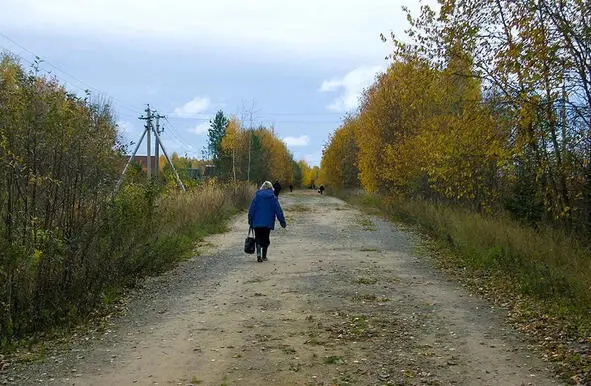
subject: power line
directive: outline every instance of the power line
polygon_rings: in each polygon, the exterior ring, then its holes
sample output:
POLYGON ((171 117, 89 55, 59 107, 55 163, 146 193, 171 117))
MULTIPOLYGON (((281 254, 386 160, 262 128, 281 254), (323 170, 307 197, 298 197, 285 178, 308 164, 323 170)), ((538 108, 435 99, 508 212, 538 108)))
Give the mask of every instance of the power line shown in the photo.
MULTIPOLYGON (((271 117, 278 116, 283 117, 287 117, 288 119, 270 119, 273 123, 286 124, 329 124, 333 125, 342 123, 342 119, 344 115, 342 112, 299 112, 261 112, 260 116, 271 117), (317 119, 321 117, 325 117, 328 119, 317 119), (331 119, 328 117, 335 117, 338 116, 340 117, 331 119), (289 119, 290 117, 297 117, 294 119, 289 119), (310 119, 306 119, 305 117, 310 117, 310 119)), ((197 122, 206 122, 211 120, 211 117, 204 117, 205 114, 186 115, 178 116, 173 113, 168 114, 176 119, 199 121, 197 122)))
POLYGON ((174 141, 180 146, 187 150, 187 153, 191 153, 198 154, 192 149, 194 149, 191 145, 187 145, 180 139, 178 134, 178 130, 167 117, 164 117, 164 118, 168 124, 168 126, 171 130, 168 131, 173 138, 174 141))
MULTIPOLYGON (((273 120, 273 122, 278 123, 303 123, 324 124, 328 124, 341 123, 342 121, 341 119, 325 120, 308 120, 304 119, 294 120, 285 120, 279 119, 281 120, 273 120)), ((201 122, 206 122, 211 120, 211 118, 192 117, 188 116, 181 117, 173 117, 176 119, 188 119, 201 122)), ((261 114, 264 115, 273 115, 271 114, 261 114)), ((304 115, 306 114, 302 114, 302 116, 304 115)))
POLYGON ((11 50, 3 46, 0 46, 1 49, 2 47, 2 50, 8 52, 12 55, 22 60, 30 65, 34 65, 34 62, 31 61, 18 54, 11 50))
POLYGON ((340 112, 273 112, 269 113, 265 113, 265 115, 282 116, 327 116, 342 115, 342 113, 340 112))
MULTIPOLYGON (((116 98, 104 91, 91 85, 65 70, 44 59, 33 51, 1 32, 0 33, 1 37, 35 58, 34 62, 5 47, 1 46, 0 47, 16 57, 32 66, 45 64, 61 74, 61 78, 54 72, 43 69, 46 73, 79 90, 86 92, 91 90, 108 98, 113 102, 117 102, 117 108, 131 112, 136 116, 141 114, 140 110, 134 106, 118 98, 116 98), (64 76, 70 78, 70 82, 62 77, 64 76)), ((342 113, 332 112, 270 112, 262 114, 268 116, 282 116, 313 117, 342 115, 342 113)), ((198 154, 191 145, 187 145, 180 137, 179 132, 169 119, 165 117, 171 130, 169 130, 171 138, 187 153, 198 154)), ((273 121, 273 123, 316 124, 336 124, 341 123, 341 120, 326 120, 324 121, 299 119, 301 120, 283 120, 273 121)), ((203 117, 203 114, 192 116, 175 116, 178 119, 188 119, 205 122, 209 121, 212 119, 203 117)))
MULTIPOLYGON (((341 116, 344 114, 341 112, 258 112, 262 115, 281 116, 337 116, 341 116)), ((202 113, 200 114, 191 114, 187 115, 179 116, 174 113, 170 113, 168 114, 178 119, 196 119, 205 120, 210 119, 203 116, 206 115, 202 113)))
MULTIPOLYGON (((73 87, 83 92, 87 92, 87 90, 94 90, 96 93, 101 94, 113 101, 117 102, 117 107, 120 109, 130 111, 136 116, 142 113, 136 108, 130 104, 112 96, 104 91, 89 84, 83 81, 77 77, 55 65, 48 61, 43 59, 33 51, 22 45, 2 32, 0 32, 0 36, 2 37, 30 55, 34 56, 35 61, 32 61, 17 53, 3 46, 1 48, 10 53, 16 57, 32 66, 36 64, 46 64, 58 72, 62 74, 62 78, 46 69, 43 69, 46 73, 56 77, 66 84, 70 82, 63 78, 64 75, 74 81, 73 87)), ((185 144, 176 133, 176 129, 172 123, 166 119, 172 129, 169 131, 174 141, 187 153, 197 154, 192 146, 185 144)), ((126 113, 122 114, 129 116, 132 114, 126 113)))
POLYGON ((180 145, 184 145, 183 144, 179 137, 178 132, 178 131, 174 125, 169 121, 167 117, 163 118, 167 121, 169 129, 170 129, 169 132, 175 139, 180 145))
MULTIPOLYGON (((198 151, 192 145, 188 144, 180 138, 180 134, 178 134, 178 129, 168 120, 166 116, 159 116, 167 121, 168 125, 165 126, 169 129, 164 131, 164 124, 160 126, 162 130, 160 132, 162 137, 166 137, 173 142, 181 149, 178 151, 187 154, 193 154, 197 159, 199 155, 198 151)), ((155 117, 159 115, 156 110, 153 110, 153 116, 155 117)))
POLYGON ((274 120, 271 122, 276 123, 280 123, 301 124, 329 124, 342 123, 342 121, 340 120, 328 120, 324 121, 312 120, 274 120))
POLYGON ((188 145, 181 139, 172 131, 168 131, 173 141, 177 143, 182 149, 184 152, 193 153, 195 152, 193 147, 190 145, 188 145))
MULTIPOLYGON (((8 52, 11 55, 28 64, 32 67, 36 66, 38 67, 39 62, 34 62, 15 52, 14 51, 3 46, 0 46, 4 52, 8 52)), ((54 77, 64 83, 64 85, 68 85, 67 81, 58 77, 57 75, 48 71, 44 69, 38 69, 43 71, 43 72, 54 77)), ((75 84, 69 84, 69 86, 77 90, 84 92, 87 90, 75 84)), ((37 61, 37 56, 36 59, 37 61)))
POLYGON ((4 38, 20 48, 35 56, 37 56, 34 52, 23 46, 6 35, 4 33, 0 32, 0 36, 4 37, 4 38))
MULTIPOLYGON (((99 94, 101 94, 118 103, 119 107, 121 107, 137 114, 141 114, 140 110, 130 104, 112 96, 106 92, 91 85, 83 81, 77 77, 44 59, 31 50, 12 39, 0 31, 0 36, 31 55, 40 60, 40 64, 44 63, 53 68, 53 69, 70 78, 85 88, 75 87, 83 91, 92 90, 99 94)), ((35 64, 34 63, 8 49, 6 50, 32 65, 35 64)), ((64 79, 60 79, 66 83, 68 82, 64 79)), ((52 73, 46 70, 44 70, 50 74, 52 73)), ((56 73, 52 74, 57 77, 56 73)))
MULTIPOLYGON (((118 106, 133 112, 136 114, 141 114, 141 111, 135 106, 111 95, 104 91, 91 85, 72 74, 64 70, 38 55, 33 51, 1 32, 0 36, 31 55, 40 60, 40 64, 46 64, 55 70, 68 77, 84 87, 84 88, 76 87, 83 91, 92 90, 109 98, 113 101, 117 102, 118 106)), ((338 115, 342 117, 343 113, 337 112, 269 112, 261 114, 267 116, 296 116, 300 117, 307 116, 333 116, 338 115)), ((285 123, 335 123, 335 121, 286 120, 288 121, 281 120, 276 122, 285 123)), ((209 121, 211 118, 204 118, 202 113, 198 115, 182 116, 183 117, 175 116, 176 119, 191 119, 201 121, 209 121)), ((34 63, 8 49, 5 49, 33 66, 34 63)), ((174 112, 168 115, 174 116, 174 112)), ((51 74, 52 72, 46 71, 51 74)))

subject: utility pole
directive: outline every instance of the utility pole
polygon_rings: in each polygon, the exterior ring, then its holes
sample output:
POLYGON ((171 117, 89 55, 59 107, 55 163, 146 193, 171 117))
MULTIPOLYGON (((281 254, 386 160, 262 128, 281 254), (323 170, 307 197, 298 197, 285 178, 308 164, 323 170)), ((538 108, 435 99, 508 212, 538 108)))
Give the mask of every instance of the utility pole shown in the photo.
MULTIPOLYGON (((252 99, 250 108, 248 108, 249 123, 249 127, 248 132, 249 132, 248 139, 248 158, 247 177, 247 181, 251 182, 250 181, 251 161, 252 134, 254 129, 253 125, 255 110, 255 103, 252 99)), ((243 114, 243 122, 244 120, 245 116, 246 110, 243 114)), ((244 110, 244 103, 243 108, 244 110)))
POLYGON ((146 166, 147 176, 150 181, 151 177, 151 131, 153 131, 152 123, 153 115, 148 103, 146 111, 147 114, 146 117, 139 117, 140 120, 146 120, 145 129, 146 138, 147 144, 147 153, 146 166))
MULTIPOLYGON (((141 136, 120 177, 115 188, 115 192, 119 189, 125 174, 133 160, 145 136, 147 136, 147 172, 148 180, 151 180, 151 132, 154 134, 156 147, 156 154, 159 154, 159 148, 161 148, 165 156, 168 163, 170 164, 179 185, 183 191, 186 191, 185 187, 165 149, 160 137, 159 118, 166 118, 166 117, 158 114, 154 115, 148 104, 146 111, 147 115, 146 117, 139 117, 140 120, 146 120, 145 129, 141 136), (157 118, 157 126, 155 129, 152 123, 153 118, 157 118)), ((156 168, 158 168, 158 160, 156 160, 156 168)), ((157 177, 157 170, 155 174, 157 177)))
POLYGON ((150 106, 148 105, 146 110, 147 114, 146 122, 147 130, 147 135, 146 139, 147 143, 147 158, 146 163, 148 181, 149 180, 151 179, 151 169, 152 165, 151 158, 151 133, 153 128, 152 125, 152 118, 153 118, 151 113, 150 106))
POLYGON ((134 158, 146 134, 147 130, 144 130, 133 152, 125 166, 123 171, 116 185, 115 190, 116 191, 118 191, 123 180, 123 178, 130 165, 134 158))
POLYGON ((253 124, 252 111, 250 114, 250 119, 249 138, 248 157, 248 162, 247 177, 247 181, 250 182, 251 159, 251 152, 252 138, 253 124))
MULTIPOLYGON (((158 178, 159 170, 159 152, 160 148, 162 145, 160 144, 159 137, 156 138, 155 151, 155 163, 154 172, 155 178, 158 178)), ((167 118, 164 116, 156 113, 155 117, 156 119, 156 131, 159 135, 163 132, 163 128, 161 129, 159 122, 160 118, 167 118)))
POLYGON ((155 136, 158 142, 159 144, 160 142, 161 147, 166 159, 170 165, 176 177, 177 181, 179 185, 183 191, 186 191, 185 187, 177 172, 175 167, 168 155, 165 148, 162 143, 159 135, 157 131, 154 131, 155 136))

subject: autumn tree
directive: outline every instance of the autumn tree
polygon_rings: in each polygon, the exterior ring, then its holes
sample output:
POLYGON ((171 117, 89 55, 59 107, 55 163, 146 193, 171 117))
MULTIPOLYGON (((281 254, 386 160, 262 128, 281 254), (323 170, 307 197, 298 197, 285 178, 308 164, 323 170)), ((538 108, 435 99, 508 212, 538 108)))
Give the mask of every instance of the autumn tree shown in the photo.
POLYGON ((354 125, 358 123, 353 117, 349 117, 344 121, 342 126, 333 133, 323 151, 320 170, 320 179, 322 183, 338 190, 346 188, 359 187, 357 160, 359 151, 355 138, 355 130, 354 125))
POLYGON ((403 41, 392 35, 393 49, 392 64, 363 94, 358 112, 346 120, 330 139, 323 156, 323 177, 338 186, 343 184, 342 147, 350 126, 354 128, 354 142, 358 149, 356 162, 362 187, 369 191, 450 201, 477 210, 489 211, 504 208, 529 221, 552 221, 580 231, 591 232, 591 71, 588 65, 591 39, 588 29, 590 15, 584 2, 569 0, 557 2, 526 0, 513 1, 503 0, 441 0, 439 13, 428 6, 422 6, 418 16, 407 13, 410 23, 409 38, 403 41))
POLYGON ((240 123, 236 118, 232 118, 227 126, 225 134, 221 142, 222 150, 228 153, 231 157, 232 163, 231 179, 245 181, 249 179, 258 183, 268 180, 278 180, 284 183, 289 183, 294 180, 293 157, 284 142, 275 135, 274 131, 261 126, 255 129, 243 129, 240 123))
POLYGON ((306 161, 302 159, 302 160, 298 161, 298 165, 301 173, 302 179, 302 187, 306 187, 306 188, 310 186, 314 183, 316 182, 313 170, 310 166, 306 161))
POLYGON ((508 197, 509 208, 516 213, 523 212, 517 203, 539 201, 545 209, 538 212, 540 218, 591 230, 589 185, 591 96, 589 58, 591 36, 588 32, 589 19, 588 4, 575 0, 555 2, 540 0, 501 1, 497 0, 457 1, 441 1, 440 14, 425 6, 417 18, 410 16, 413 41, 405 44, 396 41, 396 58, 413 51, 438 68, 443 69, 449 58, 445 54, 470 55, 472 62, 472 76, 481 80, 485 102, 493 106, 509 135, 506 147, 508 154, 504 174, 514 196, 508 197), (527 185, 533 185, 533 190, 523 189, 527 185))
POLYGON ((237 159, 240 155, 241 142, 241 130, 240 123, 236 117, 232 117, 228 123, 226 127, 225 132, 221 140, 221 147, 223 151, 228 153, 231 157, 231 173, 233 181, 237 181, 237 159))
POLYGON ((79 97, 68 92, 55 79, 39 76, 35 65, 28 73, 12 58, 3 55, 0 59, 0 219, 0 335, 9 337, 58 320, 74 310, 77 304, 83 304, 105 277, 100 271, 97 257, 108 198, 112 196, 115 184, 124 163, 117 138, 115 119, 109 105, 99 98, 79 97))
POLYGON ((471 76, 472 67, 469 56, 449 60, 446 68, 439 70, 417 55, 405 55, 396 61, 363 93, 359 113, 345 120, 342 127, 335 132, 324 151, 322 163, 323 179, 330 181, 337 187, 343 187, 346 176, 351 182, 357 167, 361 184, 365 190, 393 195, 417 196, 459 202, 477 209, 490 208, 498 196, 497 169, 505 139, 504 134, 490 117, 489 108, 483 105, 480 93, 480 83, 471 76), (347 158, 351 155, 357 159, 347 158))
POLYGON ((414 57, 407 60, 393 63, 389 69, 378 77, 375 83, 366 90, 362 96, 358 122, 354 125, 356 142, 359 148, 358 168, 361 184, 367 191, 395 192, 406 192, 423 174, 425 150, 418 136, 422 128, 430 126, 430 112, 437 108, 436 100, 437 90, 434 81, 436 73, 423 62, 414 57))

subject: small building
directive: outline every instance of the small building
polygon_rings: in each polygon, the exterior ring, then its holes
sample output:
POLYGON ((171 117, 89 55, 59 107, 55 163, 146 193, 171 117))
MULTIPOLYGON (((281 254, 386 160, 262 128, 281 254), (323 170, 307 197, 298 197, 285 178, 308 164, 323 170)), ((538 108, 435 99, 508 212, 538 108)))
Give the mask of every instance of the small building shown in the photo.
POLYGON ((202 174, 200 168, 187 168, 185 169, 184 169, 186 177, 192 179, 201 179, 202 174))
POLYGON ((206 165, 205 168, 204 177, 214 177, 215 175, 215 166, 213 165, 206 165))
MULTIPOLYGON (((139 164, 142 170, 143 171, 147 171, 147 167, 148 157, 146 156, 136 155, 133 160, 132 163, 134 163, 139 164)), ((151 165, 151 170, 154 170, 156 163, 156 158, 153 154, 151 157, 150 155, 151 165)))

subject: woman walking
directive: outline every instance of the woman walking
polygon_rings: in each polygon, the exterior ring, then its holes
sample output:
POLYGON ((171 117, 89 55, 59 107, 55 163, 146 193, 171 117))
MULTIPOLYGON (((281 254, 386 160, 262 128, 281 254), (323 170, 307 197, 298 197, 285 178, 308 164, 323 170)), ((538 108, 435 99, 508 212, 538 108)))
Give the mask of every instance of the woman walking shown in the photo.
POLYGON ((286 228, 286 221, 281 207, 277 198, 274 193, 274 188, 272 182, 265 181, 255 195, 250 205, 248 217, 249 226, 254 229, 258 262, 267 261, 267 250, 270 243, 270 231, 274 229, 275 222, 275 218, 278 219, 282 228, 286 228))

